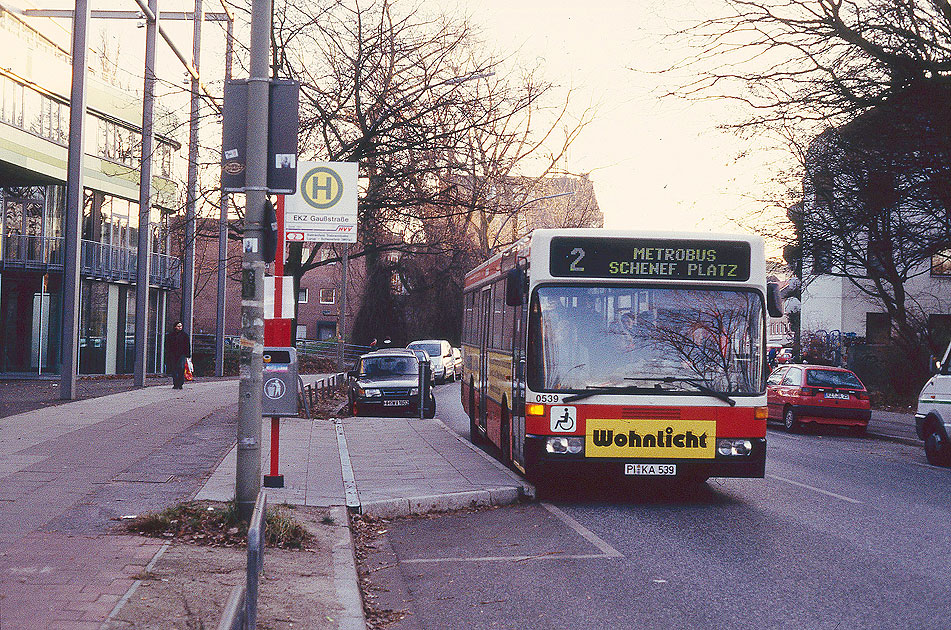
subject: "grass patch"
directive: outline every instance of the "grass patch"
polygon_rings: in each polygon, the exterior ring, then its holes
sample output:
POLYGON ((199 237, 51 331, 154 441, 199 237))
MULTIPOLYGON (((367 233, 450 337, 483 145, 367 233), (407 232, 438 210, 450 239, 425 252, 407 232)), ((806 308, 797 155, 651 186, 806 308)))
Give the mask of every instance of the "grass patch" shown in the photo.
POLYGON ((303 525, 295 519, 291 513, 292 508, 285 504, 269 508, 265 517, 266 523, 265 527, 266 545, 288 549, 305 549, 312 536, 303 525))
MULTIPOLYGON (((233 500, 227 503, 216 503, 200 501, 184 502, 160 511, 139 515, 123 525, 127 531, 147 536, 180 540, 187 543, 226 547, 246 546, 247 542, 248 523, 238 520, 237 503, 233 500)), ((289 549, 305 549, 312 537, 305 527, 294 518, 288 505, 269 506, 265 518, 265 533, 267 546, 289 549)))

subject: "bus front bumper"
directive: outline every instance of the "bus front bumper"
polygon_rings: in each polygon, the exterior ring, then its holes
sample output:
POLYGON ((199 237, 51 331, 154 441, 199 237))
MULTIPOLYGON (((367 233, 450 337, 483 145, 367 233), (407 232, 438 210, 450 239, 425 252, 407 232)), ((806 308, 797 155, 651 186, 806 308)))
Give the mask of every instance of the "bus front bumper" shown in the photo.
POLYGON ((546 449, 547 436, 534 436, 528 435, 525 444, 526 473, 530 477, 546 477, 577 473, 615 477, 630 477, 628 464, 676 464, 676 478, 742 477, 747 478, 764 478, 765 472, 766 438, 747 438, 753 446, 748 455, 723 455, 718 453, 711 459, 627 458, 587 458, 582 454, 560 453, 549 453, 546 449))

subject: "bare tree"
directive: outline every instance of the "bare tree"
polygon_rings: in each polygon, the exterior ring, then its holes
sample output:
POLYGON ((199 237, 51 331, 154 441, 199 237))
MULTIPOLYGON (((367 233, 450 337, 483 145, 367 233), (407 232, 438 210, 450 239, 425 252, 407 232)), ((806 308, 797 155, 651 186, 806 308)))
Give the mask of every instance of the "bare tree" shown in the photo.
MULTIPOLYGON (((533 121, 554 89, 531 73, 514 81, 495 76, 497 59, 483 53, 476 33, 466 21, 424 14, 422 10, 387 0, 371 1, 366 4, 301 2, 277 6, 273 32, 275 72, 301 81, 301 156, 319 159, 360 162, 362 183, 358 214, 360 241, 350 256, 363 257, 368 276, 362 307, 355 323, 355 337, 367 340, 384 332, 400 337, 407 321, 397 315, 398 297, 392 292, 393 278, 404 278, 407 291, 420 291, 440 284, 424 279, 423 269, 452 269, 461 295, 461 273, 456 269, 467 256, 456 256, 456 249, 468 249, 474 212, 504 212, 481 192, 467 200, 459 195, 456 183, 463 180, 485 182, 508 172, 539 152, 546 133, 539 134, 533 121)), ((318 260, 316 247, 305 259, 301 244, 291 244, 285 270, 299 280, 308 270, 337 259, 318 260)), ((556 116, 549 129, 559 128, 563 117, 556 116)), ((420 317, 416 321, 432 321, 431 316, 420 317)))
POLYGON ((786 142, 799 162, 802 191, 786 199, 794 227, 786 249, 791 258, 810 262, 802 272, 847 277, 856 293, 877 304, 890 316, 896 339, 908 359, 916 359, 926 330, 925 310, 908 288, 909 281, 930 271, 931 256, 949 247, 951 190, 947 184, 951 150, 947 112, 951 99, 951 5, 945 0, 912 3, 905 0, 873 0, 861 4, 824 0, 726 0, 727 12, 678 33, 697 46, 695 55, 673 70, 694 72, 693 78, 677 94, 697 98, 727 98, 747 104, 748 115, 731 126, 741 132, 773 133, 786 142))

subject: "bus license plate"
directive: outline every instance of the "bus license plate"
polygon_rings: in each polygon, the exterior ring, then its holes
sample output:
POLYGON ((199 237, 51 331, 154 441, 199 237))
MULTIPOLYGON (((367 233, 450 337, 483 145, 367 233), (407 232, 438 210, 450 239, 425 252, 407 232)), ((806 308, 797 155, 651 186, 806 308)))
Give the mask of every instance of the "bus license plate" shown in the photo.
POLYGON ((383 400, 383 406, 405 406, 409 404, 409 400, 405 399, 399 399, 395 400, 383 400))
POLYGON ((677 468, 676 464, 625 464, 625 475, 652 476, 675 476, 677 468))

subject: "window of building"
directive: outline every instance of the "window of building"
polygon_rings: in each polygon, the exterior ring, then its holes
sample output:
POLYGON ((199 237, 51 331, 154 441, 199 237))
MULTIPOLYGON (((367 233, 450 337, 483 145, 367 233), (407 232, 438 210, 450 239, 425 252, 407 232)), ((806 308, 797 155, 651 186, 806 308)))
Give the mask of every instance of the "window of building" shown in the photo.
POLYGON ((320 304, 335 304, 335 288, 321 288, 319 294, 319 300, 320 304))
POLYGON ((298 304, 304 304, 308 303, 309 295, 309 291, 306 287, 298 290, 298 304))
POLYGON ((890 316, 886 313, 880 313, 868 312, 866 315, 866 339, 868 343, 877 344, 884 344, 888 342, 890 338, 890 316))
POLYGON ((307 337, 307 325, 298 325, 296 328, 296 340, 305 340, 307 337))
POLYGON ((393 294, 397 295, 401 295, 405 293, 401 275, 398 272, 394 271, 391 276, 391 290, 393 294))
POLYGON ((944 277, 951 276, 951 249, 943 250, 932 255, 931 270, 931 275, 934 276, 944 277))
POLYGON ((885 275, 887 271, 892 265, 892 243, 888 240, 875 240, 869 242, 867 254, 867 269, 872 272, 880 276, 885 275))
POLYGON ((832 272, 832 244, 828 242, 820 242, 815 245, 813 252, 813 259, 812 270, 814 274, 826 274, 832 272))
POLYGON ((931 347, 939 354, 943 352, 951 341, 951 314, 930 314, 928 320, 928 334, 931 341, 931 347))

